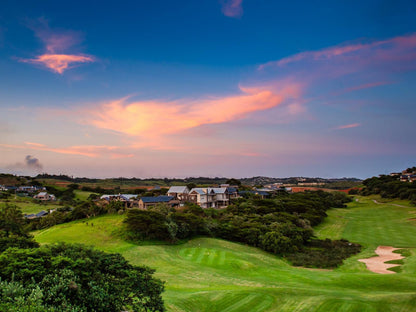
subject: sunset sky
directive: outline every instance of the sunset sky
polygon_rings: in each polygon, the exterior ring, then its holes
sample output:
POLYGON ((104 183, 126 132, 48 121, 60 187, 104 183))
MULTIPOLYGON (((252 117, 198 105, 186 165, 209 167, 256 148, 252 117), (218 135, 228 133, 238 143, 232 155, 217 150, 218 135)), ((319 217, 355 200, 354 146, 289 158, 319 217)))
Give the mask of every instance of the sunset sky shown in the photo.
POLYGON ((318 1, 231 0, 73 1, 5 1, 0 2, 0 172, 33 175, 43 172, 88 177, 187 177, 191 176, 232 177, 270 176, 274 177, 305 176, 366 178, 416 165, 416 1, 318 1))

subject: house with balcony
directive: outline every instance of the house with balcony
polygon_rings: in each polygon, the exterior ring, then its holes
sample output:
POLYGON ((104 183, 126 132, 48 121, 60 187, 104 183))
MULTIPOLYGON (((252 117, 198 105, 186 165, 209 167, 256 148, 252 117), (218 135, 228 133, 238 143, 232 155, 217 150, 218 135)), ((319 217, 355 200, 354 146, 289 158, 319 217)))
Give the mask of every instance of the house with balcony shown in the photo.
POLYGON ((188 187, 186 186, 173 186, 171 187, 170 187, 167 193, 168 196, 171 196, 183 203, 189 200, 189 193, 190 191, 188 187))
POLYGON ((202 208, 216 208, 216 195, 215 191, 211 188, 193 188, 189 193, 189 201, 197 204, 202 208))

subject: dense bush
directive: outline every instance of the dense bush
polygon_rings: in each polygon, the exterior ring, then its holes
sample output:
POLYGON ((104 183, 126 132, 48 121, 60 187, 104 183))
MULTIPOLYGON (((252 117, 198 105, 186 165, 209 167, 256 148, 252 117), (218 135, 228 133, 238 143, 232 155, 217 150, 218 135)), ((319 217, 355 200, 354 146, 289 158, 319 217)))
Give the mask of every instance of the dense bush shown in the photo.
POLYGON ((345 240, 338 240, 332 241, 328 239, 322 240, 313 239, 306 244, 300 252, 286 254, 285 257, 295 266, 315 267, 328 268, 333 268, 342 264, 343 260, 361 251, 361 246, 358 244, 351 243, 345 240))
MULTIPOLYGON (((414 204, 416 204, 416 183, 403 182, 399 180, 397 176, 382 175, 378 177, 374 177, 364 180, 363 183, 366 187, 359 192, 359 193, 364 196, 373 194, 377 194, 384 198, 398 198, 402 199, 409 200, 414 204)), ((416 170, 416 168, 409 168, 410 172, 412 170, 416 170)))
POLYGON ((131 265, 119 254, 109 254, 79 245, 58 244, 44 246, 32 249, 25 249, 9 248, 0 255, 0 277, 4 281, 1 285, 0 300, 0 306, 11 304, 22 305, 19 298, 24 297, 29 298, 33 290, 37 291, 36 300, 32 300, 27 304, 36 304, 55 311, 164 311, 163 302, 161 296, 163 289, 163 283, 152 276, 154 271, 145 267, 139 267, 131 265), (15 291, 9 292, 12 285, 15 291))
POLYGON ((139 267, 131 265, 120 254, 109 254, 80 245, 71 245, 63 244, 39 246, 28 233, 24 218, 18 207, 6 205, 0 209, 0 311, 66 311, 71 312, 80 311, 164 311, 163 302, 160 295, 163 290, 163 283, 152 276, 154 271, 146 267, 139 267))

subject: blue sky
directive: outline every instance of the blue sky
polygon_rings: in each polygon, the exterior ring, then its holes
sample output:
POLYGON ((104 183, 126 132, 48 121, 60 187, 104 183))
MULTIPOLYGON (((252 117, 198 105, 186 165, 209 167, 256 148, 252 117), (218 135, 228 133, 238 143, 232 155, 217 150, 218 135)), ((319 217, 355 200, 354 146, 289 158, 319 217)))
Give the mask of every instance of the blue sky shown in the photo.
POLYGON ((367 177, 413 166, 416 153, 415 134, 416 56, 416 3, 412 1, 321 1, 317 4, 311 1, 213 0, 159 1, 96 1, 63 3, 59 1, 3 1, 0 7, 0 171, 24 174, 47 172, 96 177, 126 176, 147 177, 225 176, 244 177, 256 175, 281 176, 367 177), (32 166, 25 161, 27 155, 37 158, 41 166, 32 166))

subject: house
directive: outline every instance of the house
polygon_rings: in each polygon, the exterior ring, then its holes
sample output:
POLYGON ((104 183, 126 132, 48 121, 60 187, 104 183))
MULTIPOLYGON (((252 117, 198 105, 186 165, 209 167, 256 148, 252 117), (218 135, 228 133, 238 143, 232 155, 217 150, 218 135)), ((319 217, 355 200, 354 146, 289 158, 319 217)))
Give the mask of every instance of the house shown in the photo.
POLYGON ((45 187, 37 186, 20 186, 17 188, 17 192, 32 193, 39 191, 46 191, 46 189, 45 187))
POLYGON ((108 202, 108 203, 112 201, 120 201, 124 203, 126 208, 131 208, 138 205, 137 196, 138 195, 132 194, 113 194, 109 195, 105 194, 100 197, 101 200, 104 200, 108 202))
POLYGON ((160 195, 162 196, 150 197, 143 197, 139 200, 138 205, 139 209, 147 209, 152 206, 163 203, 171 206, 171 207, 175 206, 179 204, 179 201, 177 200, 172 196, 160 195))
POLYGON ((228 186, 227 189, 228 194, 228 198, 231 199, 237 198, 239 197, 238 190, 238 189, 234 187, 228 186))
POLYGON ((227 188, 214 188, 210 189, 213 190, 215 194, 215 206, 216 208, 220 208, 227 207, 229 203, 229 197, 227 188))
POLYGON ((249 191, 239 191, 239 195, 244 196, 256 195, 261 196, 259 197, 263 199, 269 197, 270 197, 270 193, 265 191, 253 190, 249 191))
POLYGON ((168 196, 171 196, 178 200, 182 202, 184 202, 188 201, 189 193, 190 192, 187 186, 171 186, 167 193, 168 196))
POLYGON ((49 212, 47 212, 43 210, 42 211, 36 214, 34 214, 24 215, 24 218, 29 219, 35 219, 43 217, 49 214, 47 213, 49 212))
POLYGON ((39 193, 32 198, 44 201, 52 201, 56 200, 55 196, 53 194, 49 194, 46 192, 41 192, 39 193))
POLYGON ((202 208, 215 208, 216 206, 216 195, 215 191, 211 188, 193 188, 189 193, 189 201, 197 204, 202 208))

